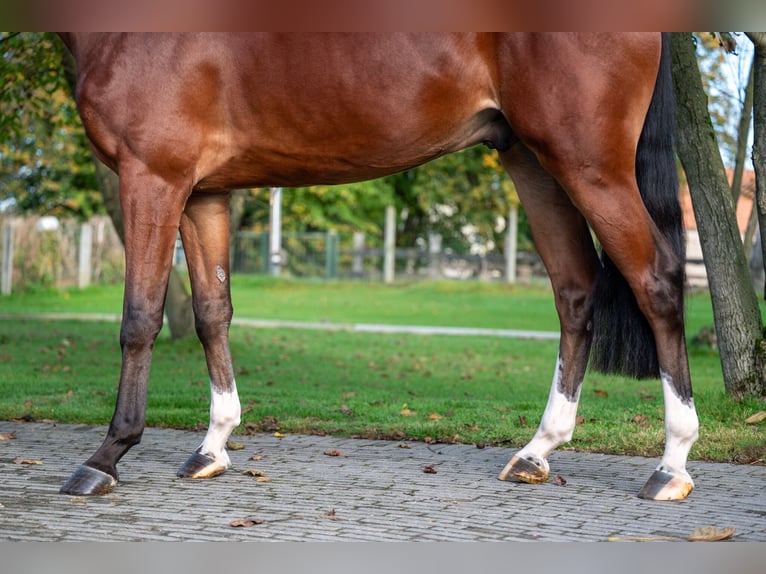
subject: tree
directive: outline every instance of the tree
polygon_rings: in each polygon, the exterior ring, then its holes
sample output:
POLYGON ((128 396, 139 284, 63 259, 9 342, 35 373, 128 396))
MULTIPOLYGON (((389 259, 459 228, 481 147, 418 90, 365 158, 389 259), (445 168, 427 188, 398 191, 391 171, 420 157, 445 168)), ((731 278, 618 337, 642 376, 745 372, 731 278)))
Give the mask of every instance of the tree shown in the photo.
MULTIPOLYGON (((753 62, 754 141, 753 154, 753 161, 756 178, 756 192, 754 206, 757 212, 760 231, 764 265, 766 265, 766 32, 752 32, 746 34, 754 46, 755 50, 753 62)), ((766 351, 762 342, 761 349, 762 354, 766 355, 766 351)), ((766 284, 764 290, 764 298, 766 298, 766 284)), ((763 364, 766 370, 766 360, 763 364)))
POLYGON ((5 85, 0 103, 0 200, 12 205, 17 213, 33 213, 73 217, 83 220, 104 211, 93 163, 84 131, 80 123, 76 108, 61 74, 60 60, 63 47, 56 38, 46 34, 16 33, 5 33, 0 36, 0 71, 5 85))
POLYGON ((735 398, 766 395, 766 373, 763 368, 762 357, 763 326, 757 300, 752 285, 735 217, 731 194, 710 116, 697 62, 693 37, 688 33, 673 33, 672 38, 673 73, 677 103, 677 135, 678 153, 688 181, 707 270, 726 390, 735 398))

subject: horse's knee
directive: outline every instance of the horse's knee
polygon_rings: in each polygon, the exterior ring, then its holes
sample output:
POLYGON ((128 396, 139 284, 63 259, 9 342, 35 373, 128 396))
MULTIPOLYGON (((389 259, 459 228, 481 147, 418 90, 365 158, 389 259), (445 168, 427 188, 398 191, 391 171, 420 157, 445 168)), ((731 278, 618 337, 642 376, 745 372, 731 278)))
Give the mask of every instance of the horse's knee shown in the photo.
POLYGON ((211 344, 215 341, 226 335, 233 315, 233 311, 230 300, 228 298, 224 300, 212 300, 197 304, 194 308, 195 324, 195 329, 199 339, 203 345, 211 344))
POLYGON ((588 286, 580 284, 572 284, 557 288, 555 297, 557 310, 560 318, 562 330, 572 333, 581 333, 589 330, 593 315, 593 285, 588 286))
POLYGON ((128 304, 123 318, 120 335, 120 344, 123 349, 133 349, 137 350, 152 346, 158 335, 162 327, 163 317, 162 308, 158 311, 151 311, 145 308, 128 304))

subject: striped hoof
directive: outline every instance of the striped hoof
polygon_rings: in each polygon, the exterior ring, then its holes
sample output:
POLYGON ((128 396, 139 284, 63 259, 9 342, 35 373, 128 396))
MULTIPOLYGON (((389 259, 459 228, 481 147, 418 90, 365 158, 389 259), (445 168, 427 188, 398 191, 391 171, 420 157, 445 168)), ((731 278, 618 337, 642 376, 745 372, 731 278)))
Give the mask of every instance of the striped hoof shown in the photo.
POLYGON ((690 476, 686 472, 674 474, 658 469, 653 474, 638 494, 638 498, 661 501, 684 500, 694 488, 693 482, 690 476))
POLYGON ((118 482, 116 478, 107 473, 85 465, 81 465, 60 489, 60 493, 79 496, 102 495, 112 493, 118 482))
POLYGON ((178 471, 177 476, 181 478, 210 478, 222 474, 228 469, 228 465, 220 463, 216 459, 198 452, 194 452, 181 467, 178 471))
POLYGON ((498 476, 498 480, 520 482, 532 484, 540 484, 544 483, 548 480, 549 472, 549 466, 546 460, 535 457, 530 457, 522 458, 515 455, 498 476))

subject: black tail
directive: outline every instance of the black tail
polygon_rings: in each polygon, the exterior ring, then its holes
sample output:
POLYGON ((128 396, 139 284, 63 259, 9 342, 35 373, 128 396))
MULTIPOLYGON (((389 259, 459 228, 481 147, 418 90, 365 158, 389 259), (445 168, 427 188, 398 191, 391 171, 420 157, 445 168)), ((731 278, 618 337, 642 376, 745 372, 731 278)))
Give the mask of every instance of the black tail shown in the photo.
MULTIPOLYGON (((657 82, 638 146, 636 162, 636 176, 642 198, 650 215, 681 261, 685 261, 685 245, 681 210, 678 198, 678 182, 673 143, 675 127, 675 100, 670 69, 669 36, 663 33, 661 59, 657 82)), ((599 372, 621 374, 638 378, 659 377, 659 367, 654 336, 627 282, 606 254, 602 252, 602 268, 596 284, 594 319, 594 336, 591 359, 591 368, 599 372)), ((684 277, 682 272, 678 278, 681 294, 684 287, 684 277)))

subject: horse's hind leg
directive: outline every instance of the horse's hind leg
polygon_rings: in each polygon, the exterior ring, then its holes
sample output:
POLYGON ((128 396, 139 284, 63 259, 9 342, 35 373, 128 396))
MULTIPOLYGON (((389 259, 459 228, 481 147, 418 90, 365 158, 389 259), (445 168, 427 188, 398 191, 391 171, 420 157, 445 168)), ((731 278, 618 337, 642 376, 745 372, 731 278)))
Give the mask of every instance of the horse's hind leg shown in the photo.
POLYGON ((122 323, 120 337, 122 364, 116 406, 106 437, 93 456, 77 469, 61 489, 62 494, 91 495, 107 494, 115 488, 118 478, 116 464, 132 446, 139 443, 144 429, 148 378, 153 344, 162 326, 165 296, 179 220, 188 191, 178 184, 172 184, 146 170, 142 163, 125 163, 120 166, 120 191, 124 217, 126 272, 122 323))
POLYGON ((178 476, 188 478, 205 478, 219 475, 232 465, 226 450, 227 439, 240 421, 240 405, 234 377, 228 339, 228 331, 232 316, 229 276, 229 226, 228 195, 211 195, 193 195, 189 198, 181 222, 181 232, 191 281, 196 330, 205 352, 209 372, 211 392, 210 423, 206 436, 200 446, 179 469, 178 476))
POLYGON ((584 219, 555 180, 541 168, 535 156, 520 143, 501 156, 505 166, 513 179, 531 225, 537 248, 546 266, 553 288, 561 326, 559 353, 549 397, 540 425, 532 440, 517 453, 499 475, 499 479, 541 484, 547 480, 549 472, 546 456, 561 444, 570 440, 574 429, 580 390, 587 364, 592 339, 591 324, 593 304, 592 298, 596 273, 599 263, 587 225, 584 219))

